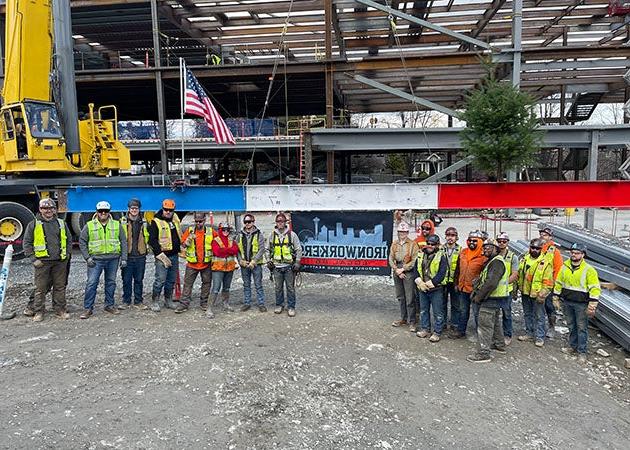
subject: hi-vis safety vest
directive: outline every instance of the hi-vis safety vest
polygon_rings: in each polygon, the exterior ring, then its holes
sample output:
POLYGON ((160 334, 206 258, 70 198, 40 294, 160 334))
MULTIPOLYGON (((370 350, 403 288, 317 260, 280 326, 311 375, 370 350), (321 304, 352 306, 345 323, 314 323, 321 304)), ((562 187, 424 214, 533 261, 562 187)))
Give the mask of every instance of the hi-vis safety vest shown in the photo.
MULTIPOLYGON (((235 270, 237 262, 237 256, 229 256, 224 258, 213 255, 211 267, 212 271, 230 272, 235 270)), ((225 248, 224 244, 219 236, 213 239, 216 241, 220 248, 225 248)), ((231 247, 233 245, 233 241, 230 239, 228 239, 228 247, 231 247)))
MULTIPOLYGON (((204 246, 203 263, 209 263, 212 259, 212 251, 213 231, 211 227, 205 225, 204 234, 204 246)), ((191 263, 195 263, 199 262, 197 256, 197 244, 196 239, 197 239, 195 227, 190 226, 188 230, 189 235, 193 237, 193 241, 186 249, 186 258, 187 262, 191 263)))
MULTIPOLYGON (((144 220, 142 220, 142 236, 138 243, 138 250, 140 254, 145 254, 147 253, 149 237, 148 226, 147 222, 144 220), (141 245, 143 242, 143 246, 141 245)), ((132 249, 131 234, 129 233, 128 226, 131 222, 130 222, 125 215, 120 220, 121 225, 123 225, 123 230, 127 239, 128 245, 128 252, 131 253, 132 249)))
MULTIPOLYGON (((244 258, 248 256, 252 258, 258 253, 259 249, 259 240, 260 230, 258 230, 251 236, 251 253, 250 255, 246 255, 244 244, 247 241, 244 232, 239 233, 238 246, 241 254, 244 258)), ((258 264, 263 262, 262 256, 254 261, 258 264)))
MULTIPOLYGON (((505 297, 509 295, 509 285, 508 281, 509 275, 507 270, 505 270, 504 273, 497 286, 489 295, 488 297, 505 297)), ((482 271, 480 275, 480 287, 486 281, 488 269, 489 266, 493 261, 498 259, 501 263, 505 265, 505 259, 499 255, 498 255, 488 262, 482 271)))
POLYGON ((120 225, 119 221, 110 218, 105 227, 96 219, 91 220, 87 225, 88 227, 88 251, 90 255, 117 254, 121 253, 120 235, 119 234, 120 225))
MULTIPOLYGON (((508 279, 512 274, 512 264, 513 258, 516 256, 509 250, 508 250, 504 258, 504 263, 506 271, 508 275, 508 279)), ((513 283, 509 283, 508 289, 509 293, 512 293, 515 287, 513 283)))
MULTIPOLYGON (((437 274, 443 254, 443 250, 438 250, 429 265, 429 274, 431 278, 435 277, 437 274)), ((422 270, 422 264, 424 259, 427 255, 422 251, 418 252, 417 265, 417 269, 420 276, 422 278, 423 271, 422 270)), ((446 276, 441 283, 442 285, 446 284, 446 276)))
MULTIPOLYGON (((48 257, 49 253, 46 244, 46 240, 43 227, 43 222, 36 218, 34 230, 33 242, 35 257, 40 258, 48 257)), ((56 218, 60 228, 60 259, 65 261, 67 254, 67 238, 65 225, 62 219, 56 218)))
POLYGON ((536 297, 544 289, 551 290, 553 286, 553 253, 549 254, 540 254, 538 258, 534 258, 528 253, 521 261, 519 267, 519 273, 518 284, 522 294, 532 297, 536 297))
POLYGON ((454 275, 457 265, 459 257, 461 250, 461 246, 456 243, 452 253, 449 260, 446 244, 442 249, 447 258, 448 264, 447 275, 446 275, 444 284, 449 283, 454 283, 454 275))
POLYGON ((555 282, 554 293, 559 295, 564 290, 574 291, 584 293, 586 299, 598 300, 601 294, 601 288, 597 271, 590 265, 583 260, 581 261, 580 266, 576 269, 572 271, 571 260, 566 260, 562 267, 555 282))
MULTIPOLYGON (((169 222, 158 218, 153 218, 156 224, 158 229, 158 240, 160 245, 161 251, 168 251, 172 250, 172 243, 171 230, 169 222)), ((181 233, 180 222, 178 217, 174 212, 172 222, 174 225, 178 235, 181 239, 181 233)))
POLYGON ((272 234, 272 240, 271 244, 273 247, 273 261, 279 263, 289 264, 293 264, 294 261, 293 248, 291 241, 291 237, 289 232, 282 236, 282 241, 278 234, 274 231, 272 234))

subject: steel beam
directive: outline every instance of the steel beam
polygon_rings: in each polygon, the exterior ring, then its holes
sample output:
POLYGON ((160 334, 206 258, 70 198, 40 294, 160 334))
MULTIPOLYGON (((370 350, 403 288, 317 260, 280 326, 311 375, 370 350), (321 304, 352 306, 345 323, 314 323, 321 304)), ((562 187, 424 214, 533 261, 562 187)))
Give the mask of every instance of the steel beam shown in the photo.
POLYGON ((405 99, 430 109, 438 111, 449 116, 458 117, 458 113, 456 111, 433 102, 432 101, 409 94, 399 89, 393 88, 387 85, 359 75, 345 74, 349 77, 359 82, 391 94, 405 99))
POLYGON ((356 2, 375 9, 379 10, 388 14, 428 28, 451 37, 458 40, 463 41, 476 46, 488 50, 492 50, 491 46, 485 42, 476 39, 464 34, 452 31, 447 28, 434 24, 430 22, 402 12, 384 5, 375 2, 371 0, 355 0, 356 2))
POLYGON ((470 155, 440 171, 435 174, 430 176, 422 181, 422 183, 429 183, 438 182, 442 179, 454 173, 458 170, 468 165, 474 160, 474 156, 470 155))
MULTIPOLYGON (((587 181, 597 181, 598 152, 599 142, 599 131, 593 131, 591 134, 591 143, 588 156, 588 164, 586 169, 587 181)), ((587 209, 585 213, 584 223, 584 227, 589 230, 594 230, 595 214, 595 209, 587 209)))
MULTIPOLYGON (((156 92, 158 112, 158 129, 160 140, 161 169, 163 177, 168 174, 168 159, 166 151, 166 124, 162 76, 160 69, 155 71, 156 92)), ((152 33, 154 52, 154 64, 156 69, 161 68, 161 57, 159 35, 159 26, 158 7, 157 0, 151 0, 152 33)))

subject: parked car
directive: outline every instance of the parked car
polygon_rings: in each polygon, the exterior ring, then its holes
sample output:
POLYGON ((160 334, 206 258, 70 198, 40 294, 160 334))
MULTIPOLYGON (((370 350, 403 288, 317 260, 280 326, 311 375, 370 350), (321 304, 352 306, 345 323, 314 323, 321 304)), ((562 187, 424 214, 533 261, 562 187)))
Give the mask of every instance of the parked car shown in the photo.
POLYGON ((358 175, 353 175, 351 179, 352 184, 361 184, 374 183, 373 179, 372 178, 368 176, 358 175))

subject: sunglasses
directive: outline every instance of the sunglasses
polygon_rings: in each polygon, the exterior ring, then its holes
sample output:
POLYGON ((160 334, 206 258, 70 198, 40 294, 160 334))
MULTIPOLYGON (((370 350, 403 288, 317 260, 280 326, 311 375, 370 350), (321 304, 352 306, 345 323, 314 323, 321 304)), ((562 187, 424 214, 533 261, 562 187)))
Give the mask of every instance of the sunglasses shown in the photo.
POLYGON ((475 239, 467 239, 468 244, 469 243, 472 243, 478 241, 475 239))
POLYGON ((173 209, 163 208, 163 212, 167 212, 171 213, 175 210, 173 209))
POLYGON ((508 243, 509 241, 505 239, 497 239, 497 243, 508 243))
POLYGON ((421 229, 425 231, 429 231, 432 229, 429 227, 422 227, 421 229))
POLYGON ((244 220, 245 225, 246 224, 249 224, 255 222, 252 220, 244 220))
POLYGON ((543 247, 533 246, 528 247, 533 250, 541 250, 542 248, 543 247))
POLYGON ((43 206, 38 209, 45 210, 51 210, 55 209, 55 207, 45 206, 44 208, 43 206))
POLYGON ((204 223, 205 221, 205 219, 201 219, 203 220, 195 220, 195 223, 204 223))
POLYGON ((110 210, 98 210, 97 212, 100 214, 106 214, 110 212, 110 210))

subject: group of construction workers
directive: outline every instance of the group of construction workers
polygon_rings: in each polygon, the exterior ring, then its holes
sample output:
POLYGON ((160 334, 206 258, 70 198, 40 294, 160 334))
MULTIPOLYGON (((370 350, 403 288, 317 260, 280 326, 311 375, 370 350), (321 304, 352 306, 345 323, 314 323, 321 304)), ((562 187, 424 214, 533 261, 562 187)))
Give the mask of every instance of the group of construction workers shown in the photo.
POLYGON ((564 261, 558 247, 553 241, 553 230, 547 227, 540 230, 540 237, 531 240, 528 252, 519 259, 508 247, 510 239, 507 233, 501 232, 494 240, 479 230, 469 233, 464 248, 458 244, 458 230, 452 226, 445 230, 446 243, 441 243, 431 220, 426 220, 420 225, 415 241, 409 237, 410 226, 402 220, 397 226, 397 237, 391 247, 389 260, 395 287, 395 294, 400 306, 400 318, 391 324, 395 327, 406 326, 420 338, 428 338, 430 342, 439 342, 447 329, 449 338, 460 339, 467 335, 470 317, 477 342, 476 352, 466 358, 472 362, 490 362, 493 358, 492 352, 504 353, 513 340, 512 303, 520 292, 525 325, 524 333, 516 338, 522 342, 533 342, 536 347, 544 347, 546 337, 553 337, 557 312, 562 311, 569 330, 569 346, 562 349, 564 353, 577 355, 580 363, 587 361, 588 319, 594 316, 601 291, 597 271, 584 260, 587 249, 583 244, 574 244, 570 250, 570 258, 564 261))
MULTIPOLYGON (((233 227, 226 223, 219 223, 216 231, 208 222, 208 213, 194 212, 194 225, 183 227, 176 213, 174 200, 166 199, 151 221, 147 222, 141 209, 141 200, 134 198, 128 201, 128 211, 118 220, 112 216, 110 202, 98 201, 93 217, 82 228, 79 238, 80 251, 87 265, 87 278, 81 319, 88 319, 93 315, 97 290, 102 273, 104 280, 104 312, 115 315, 130 308, 160 312, 163 306, 181 314, 190 308, 193 286, 199 274, 201 278, 200 307, 209 319, 215 317, 213 309, 221 305, 224 311, 231 312, 230 289, 235 270, 241 269, 244 294, 241 312, 251 309, 252 295, 251 282, 253 278, 259 312, 266 312, 262 267, 266 263, 275 282, 275 314, 285 312, 285 289, 286 293, 286 310, 290 318, 296 315, 295 277, 300 270, 302 250, 298 237, 288 226, 287 216, 282 213, 276 215, 274 229, 267 240, 256 226, 254 214, 244 214, 242 230, 235 234, 233 227), (148 252, 154 254, 155 270, 150 305, 145 305, 143 299, 144 280, 148 252), (178 277, 180 257, 187 259, 180 302, 173 301, 174 288, 178 277), (116 306, 115 295, 119 267, 122 280, 122 301, 116 306)), ((24 313, 37 323, 44 319, 46 294, 52 290, 52 303, 55 316, 68 320, 65 294, 70 266, 71 250, 71 234, 64 220, 57 217, 56 205, 52 199, 44 198, 39 201, 39 212, 25 230, 23 244, 25 255, 33 260, 35 289, 24 313)))

